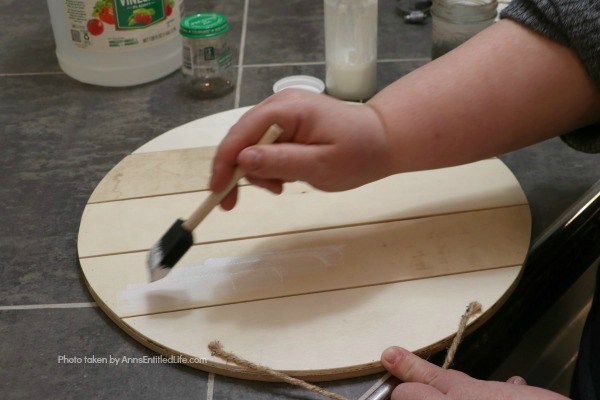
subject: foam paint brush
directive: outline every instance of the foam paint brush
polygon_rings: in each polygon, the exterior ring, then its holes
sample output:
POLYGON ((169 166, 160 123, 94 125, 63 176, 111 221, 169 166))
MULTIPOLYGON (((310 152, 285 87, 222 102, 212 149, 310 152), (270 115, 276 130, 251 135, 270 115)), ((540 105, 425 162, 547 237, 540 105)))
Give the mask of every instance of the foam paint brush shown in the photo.
MULTIPOLYGON (((205 218, 226 196, 236 185, 240 179, 244 177, 245 173, 238 167, 235 171, 230 181, 227 186, 223 191, 216 193, 211 193, 187 220, 178 219, 167 231, 158 242, 150 248, 147 261, 151 281, 155 281, 164 277, 189 249, 194 242, 192 232, 205 218)), ((269 144, 275 142, 284 130, 277 125, 273 123, 263 135, 257 144, 269 144)))

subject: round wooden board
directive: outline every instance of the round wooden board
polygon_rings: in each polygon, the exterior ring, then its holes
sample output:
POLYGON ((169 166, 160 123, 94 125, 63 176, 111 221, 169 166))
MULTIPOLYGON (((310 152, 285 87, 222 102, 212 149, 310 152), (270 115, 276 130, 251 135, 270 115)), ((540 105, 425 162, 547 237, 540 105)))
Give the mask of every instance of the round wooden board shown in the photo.
POLYGON ((153 350, 196 368, 240 378, 264 380, 268 377, 245 371, 211 356, 206 344, 219 339, 227 349, 251 360, 311 381, 353 377, 381 371, 379 356, 387 346, 398 345, 423 355, 442 349, 455 334, 460 316, 472 300, 482 302, 484 313, 470 325, 470 330, 490 316, 509 294, 518 277, 529 246, 531 224, 528 203, 514 175, 496 158, 458 167, 397 175, 344 193, 322 193, 302 183, 288 184, 280 197, 242 182, 239 205, 230 213, 215 209, 194 233, 195 244, 165 279, 148 285, 146 252, 177 218, 186 218, 207 194, 210 167, 215 147, 248 107, 213 115, 173 129, 142 146, 112 169, 92 193, 82 217, 78 242, 79 259, 88 287, 101 308, 130 335, 153 350))

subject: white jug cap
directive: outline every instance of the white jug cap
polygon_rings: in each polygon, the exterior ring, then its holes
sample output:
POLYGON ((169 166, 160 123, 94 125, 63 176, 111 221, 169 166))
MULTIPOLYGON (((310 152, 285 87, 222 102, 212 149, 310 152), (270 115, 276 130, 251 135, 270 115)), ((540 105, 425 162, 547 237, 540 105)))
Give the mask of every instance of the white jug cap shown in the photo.
POLYGON ((291 75, 293 76, 288 76, 277 81, 273 86, 273 92, 276 93, 281 91, 285 89, 292 88, 305 90, 317 93, 323 93, 325 88, 324 82, 318 78, 306 75, 291 75))

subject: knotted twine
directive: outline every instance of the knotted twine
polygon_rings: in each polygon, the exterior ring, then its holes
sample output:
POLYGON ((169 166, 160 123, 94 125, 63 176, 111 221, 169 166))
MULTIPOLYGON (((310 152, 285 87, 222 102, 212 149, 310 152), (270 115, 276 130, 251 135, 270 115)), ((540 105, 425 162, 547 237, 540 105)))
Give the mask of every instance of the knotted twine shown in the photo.
MULTIPOLYGON (((212 355, 226 361, 253 371, 272 376, 277 379, 319 394, 330 399, 339 400, 349 400, 345 397, 328 391, 320 387, 290 376, 286 374, 241 358, 235 354, 225 350, 219 341, 213 341, 209 343, 208 347, 212 355)), ((447 369, 452 364, 458 347, 461 341, 469 319, 481 312, 482 307, 479 302, 474 301, 469 304, 465 312, 461 317, 456 335, 453 340, 449 348, 444 362, 442 368, 447 369)))

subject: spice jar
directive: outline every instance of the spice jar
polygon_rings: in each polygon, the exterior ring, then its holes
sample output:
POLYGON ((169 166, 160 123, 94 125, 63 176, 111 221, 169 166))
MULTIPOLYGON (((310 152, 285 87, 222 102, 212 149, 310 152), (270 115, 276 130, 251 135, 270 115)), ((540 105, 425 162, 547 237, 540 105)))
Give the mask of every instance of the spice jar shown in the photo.
POLYGON ((430 11, 432 18, 432 59, 439 57, 453 49, 492 24, 496 17, 498 4, 496 0, 434 0, 430 11))
POLYGON ((232 54, 228 41, 229 26, 225 17, 217 13, 203 13, 185 16, 180 22, 180 33, 183 38, 183 60, 182 71, 185 77, 185 87, 191 95, 201 98, 212 98, 220 96, 228 92, 234 87, 235 81, 234 70, 232 66, 232 54))
POLYGON ((332 96, 345 100, 366 100, 376 93, 377 75, 377 0, 324 0, 326 75, 326 92, 332 96))

